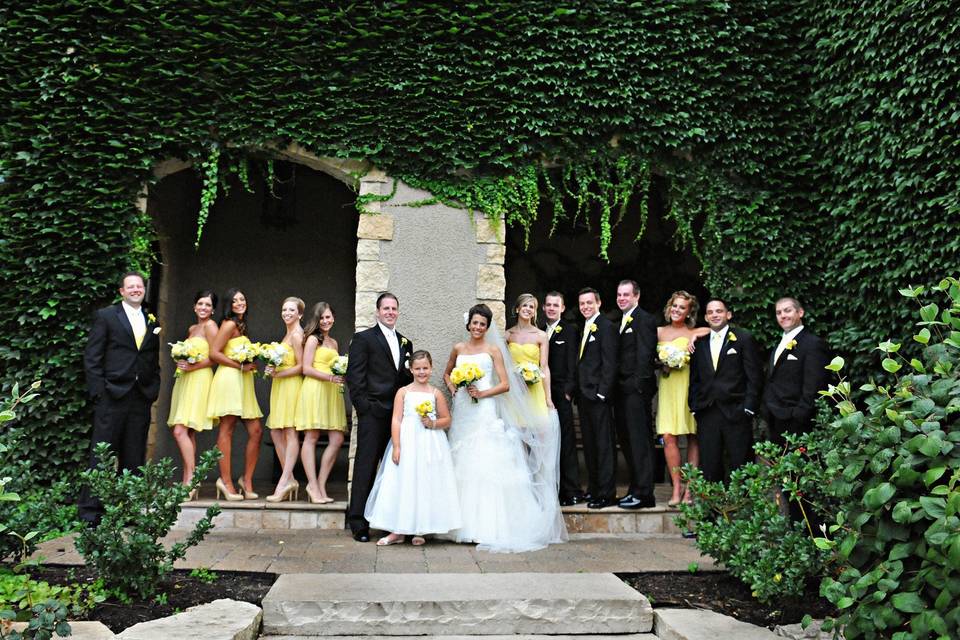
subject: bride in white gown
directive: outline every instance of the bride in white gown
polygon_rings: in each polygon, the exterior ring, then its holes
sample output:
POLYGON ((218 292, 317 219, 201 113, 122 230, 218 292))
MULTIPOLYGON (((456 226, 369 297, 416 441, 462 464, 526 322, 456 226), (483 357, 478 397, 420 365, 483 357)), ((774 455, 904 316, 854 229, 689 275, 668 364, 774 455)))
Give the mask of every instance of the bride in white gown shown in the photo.
POLYGON ((568 539, 558 500, 559 425, 554 410, 545 415, 534 407, 526 386, 518 376, 506 346, 495 327, 488 331, 493 313, 481 303, 468 312, 469 339, 454 346, 444 373, 444 379, 453 396, 453 420, 449 433, 455 475, 459 492, 462 526, 447 536, 458 542, 477 542, 480 549, 511 552, 535 550, 568 539), (464 389, 459 389, 449 380, 453 367, 468 361, 477 365, 485 373, 481 379, 464 389))

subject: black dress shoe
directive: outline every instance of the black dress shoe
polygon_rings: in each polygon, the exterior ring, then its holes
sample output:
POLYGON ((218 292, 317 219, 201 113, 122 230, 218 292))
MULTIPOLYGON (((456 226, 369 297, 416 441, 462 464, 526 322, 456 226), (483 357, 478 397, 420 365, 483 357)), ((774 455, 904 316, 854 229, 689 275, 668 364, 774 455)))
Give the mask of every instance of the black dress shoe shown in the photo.
POLYGON ((577 497, 578 503, 582 502, 583 503, 588 503, 593 501, 593 497, 591 493, 587 492, 589 493, 584 493, 577 497))
POLYGON ((369 542, 370 539, 369 530, 365 529, 353 531, 353 540, 360 542, 369 542))
POLYGON ((655 499, 651 496, 643 497, 632 495, 627 495, 617 503, 619 507, 625 509, 633 509, 650 508, 656 506, 655 499))
POLYGON ((564 497, 559 499, 559 503, 561 507, 566 507, 575 505, 577 502, 576 498, 572 497, 564 497))
POLYGON ((600 498, 589 501, 586 506, 590 509, 601 509, 616 504, 613 498, 600 498))

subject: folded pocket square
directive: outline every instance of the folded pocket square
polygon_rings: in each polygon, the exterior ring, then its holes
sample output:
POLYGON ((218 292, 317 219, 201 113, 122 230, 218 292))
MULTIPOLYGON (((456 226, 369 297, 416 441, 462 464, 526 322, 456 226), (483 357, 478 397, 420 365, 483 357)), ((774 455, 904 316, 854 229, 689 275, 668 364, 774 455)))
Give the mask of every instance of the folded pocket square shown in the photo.
POLYGON ((557 345, 561 345, 565 344, 565 341, 559 340, 555 341, 556 346, 557 345))
POLYGON ((737 352, 735 348, 731 348, 725 353, 728 355, 736 354, 737 352))
POLYGON ((788 360, 797 360, 799 359, 795 356, 791 354, 788 354, 787 359, 788 360))
POLYGON ((588 340, 588 342, 592 342, 596 340, 594 336, 590 336, 588 340))
POLYGON ((631 333, 633 332, 632 328, 627 327, 629 328, 625 329, 624 333, 631 333))

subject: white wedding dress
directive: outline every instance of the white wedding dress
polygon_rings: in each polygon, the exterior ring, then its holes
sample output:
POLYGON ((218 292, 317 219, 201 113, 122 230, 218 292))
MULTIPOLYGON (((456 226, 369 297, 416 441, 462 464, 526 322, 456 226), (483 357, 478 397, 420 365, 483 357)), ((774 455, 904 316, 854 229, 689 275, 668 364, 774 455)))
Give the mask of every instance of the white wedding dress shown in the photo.
MULTIPOLYGON (((458 542, 476 542, 482 550, 513 552, 531 551, 568 539, 557 496, 558 440, 559 425, 554 411, 551 419, 530 418, 536 411, 512 410, 506 398, 484 398, 475 403, 463 388, 454 395, 450 438, 454 469, 459 495, 462 526, 446 536, 458 542)), ((491 355, 483 353, 457 356, 457 365, 468 360, 484 370, 484 376, 474 384, 481 390, 491 388, 495 374, 491 355)), ((523 383, 511 379, 511 386, 520 385, 510 393, 515 396, 530 398, 523 383)))

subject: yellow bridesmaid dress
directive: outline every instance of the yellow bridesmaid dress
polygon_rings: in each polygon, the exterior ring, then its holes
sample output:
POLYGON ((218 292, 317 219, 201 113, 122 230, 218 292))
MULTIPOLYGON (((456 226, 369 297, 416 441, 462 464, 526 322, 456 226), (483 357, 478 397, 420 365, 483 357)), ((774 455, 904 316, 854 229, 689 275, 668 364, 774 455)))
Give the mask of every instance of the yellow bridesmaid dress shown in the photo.
MULTIPOLYGON (((207 407, 210 387, 214 374, 211 366, 183 373, 177 376, 172 394, 168 423, 170 427, 180 424, 196 431, 211 430, 215 421, 207 415, 207 407)), ((209 357, 209 346, 207 340, 201 336, 188 338, 185 342, 196 348, 202 360, 209 357)))
MULTIPOLYGON (((278 378, 274 377, 272 381, 270 400, 270 411, 266 423, 267 427, 272 429, 293 427, 295 423, 295 417, 302 379, 300 375, 278 378)), ((275 370, 279 372, 294 366, 296 362, 294 351, 288 344, 282 342, 284 349, 283 361, 275 370)))
MULTIPOLYGON (((522 344, 510 342, 508 345, 509 352, 516 365, 527 363, 531 363, 539 368, 540 365, 540 350, 539 345, 535 343, 522 344)), ((542 380, 532 385, 527 385, 535 410, 543 415, 547 415, 547 409, 544 389, 542 380)))
MULTIPOLYGON (((328 381, 322 381, 309 376, 304 376, 296 411, 295 427, 299 431, 317 429, 346 431, 346 417, 344 395, 339 385, 328 381)), ((316 349, 312 365, 317 370, 326 374, 332 374, 331 367, 339 355, 336 350, 321 346, 316 349)))
MULTIPOLYGON (((679 435, 696 434, 696 425, 694 417, 689 408, 688 399, 690 369, 688 364, 678 370, 671 370, 668 376, 661 376, 659 381, 658 406, 656 421, 658 434, 666 434, 679 435)), ((688 339, 682 336, 668 342, 657 345, 671 344, 682 349, 686 349, 688 345, 688 339)))
MULTIPOLYGON (((216 418, 228 415, 236 415, 244 419, 259 418, 263 416, 257 401, 254 389, 254 371, 242 372, 236 368, 219 365, 212 381, 207 408, 207 415, 212 418, 216 418)), ((249 339, 245 335, 229 339, 225 346, 224 353, 228 352, 243 342, 250 343, 249 339)))

